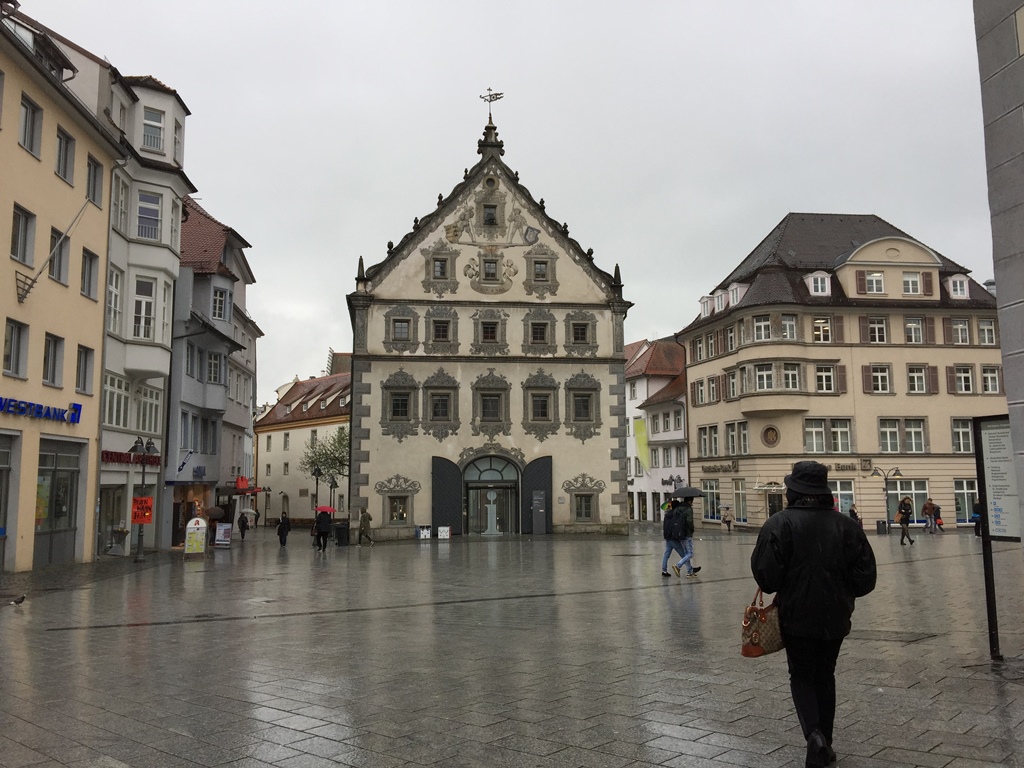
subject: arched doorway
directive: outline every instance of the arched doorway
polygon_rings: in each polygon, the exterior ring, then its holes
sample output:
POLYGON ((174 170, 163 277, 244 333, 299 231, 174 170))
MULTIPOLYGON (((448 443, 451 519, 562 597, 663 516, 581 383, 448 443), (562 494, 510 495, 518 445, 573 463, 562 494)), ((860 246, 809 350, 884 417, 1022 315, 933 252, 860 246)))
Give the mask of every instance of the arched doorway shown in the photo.
POLYGON ((481 535, 498 535, 520 532, 519 509, 519 472, 517 466, 507 459, 497 456, 489 456, 475 460, 465 468, 463 475, 466 503, 466 533, 481 535))

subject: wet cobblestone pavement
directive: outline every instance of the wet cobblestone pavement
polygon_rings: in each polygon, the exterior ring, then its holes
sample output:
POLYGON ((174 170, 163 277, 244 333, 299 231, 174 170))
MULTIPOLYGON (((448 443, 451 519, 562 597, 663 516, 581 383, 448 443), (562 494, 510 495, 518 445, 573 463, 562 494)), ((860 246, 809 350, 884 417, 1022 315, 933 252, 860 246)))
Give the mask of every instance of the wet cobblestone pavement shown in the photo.
MULTIPOLYGON (((181 553, 151 553, 141 565, 124 558, 1 578, 0 766, 93 768, 207 766, 304 768, 417 766, 525 768, 642 768, 646 766, 803 766, 803 743, 790 700, 784 654, 750 660, 739 656, 739 617, 755 591, 748 564, 754 535, 699 532, 695 562, 704 568, 696 580, 660 576, 662 543, 657 535, 406 542, 365 547, 333 547, 319 555, 298 530, 282 550, 272 529, 261 529, 204 559, 183 561, 181 553), (22 592, 28 596, 20 608, 7 603, 22 592)), ((859 603, 839 661, 836 747, 840 768, 1024 766, 1024 555, 1018 544, 994 544, 1002 665, 990 662, 980 543, 969 531, 917 536, 917 545, 900 547, 897 536, 869 536, 879 563, 879 588, 859 603)))

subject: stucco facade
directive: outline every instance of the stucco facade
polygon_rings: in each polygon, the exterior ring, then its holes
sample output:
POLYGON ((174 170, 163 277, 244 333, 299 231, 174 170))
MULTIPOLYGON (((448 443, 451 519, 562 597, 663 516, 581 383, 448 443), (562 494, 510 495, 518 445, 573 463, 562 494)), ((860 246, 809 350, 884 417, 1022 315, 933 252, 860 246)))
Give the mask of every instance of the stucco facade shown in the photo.
POLYGON ((0 20, 0 164, 4 181, 0 186, 0 242, 11 243, 10 257, 0 262, 5 328, 3 374, 0 380, 0 570, 21 571, 58 563, 87 561, 94 556, 99 452, 103 334, 103 286, 108 250, 108 194, 112 167, 124 157, 115 139, 62 82, 74 69, 53 40, 6 17, 0 20))
POLYGON ((700 316, 677 335, 688 348, 690 480, 706 492, 701 512, 706 523, 719 520, 718 504, 731 504, 738 525, 758 526, 783 504, 782 480, 795 461, 811 457, 830 466, 830 479, 842 512, 853 502, 868 526, 892 516, 897 499, 909 494, 917 511, 928 496, 943 508, 945 523, 967 523, 978 491, 970 419, 1007 412, 994 298, 959 265, 877 217, 824 214, 790 214, 701 303, 700 316))
POLYGON ((629 307, 617 275, 604 272, 568 233, 568 226, 553 220, 501 158, 505 151, 492 123, 477 146, 481 158, 448 197, 439 196, 435 210, 414 222, 414 228, 379 263, 359 272, 355 292, 348 296, 353 332, 350 508, 368 508, 383 538, 411 537, 419 526, 450 527, 452 534, 490 535, 576 531, 626 531, 623 320, 629 307))

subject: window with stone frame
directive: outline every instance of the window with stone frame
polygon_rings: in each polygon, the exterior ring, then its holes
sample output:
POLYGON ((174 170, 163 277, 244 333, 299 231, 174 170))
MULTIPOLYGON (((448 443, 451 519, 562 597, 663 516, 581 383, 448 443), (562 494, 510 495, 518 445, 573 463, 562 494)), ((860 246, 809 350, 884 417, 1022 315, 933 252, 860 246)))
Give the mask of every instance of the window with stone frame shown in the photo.
POLYGON ((453 355, 458 354, 460 347, 458 335, 458 313, 453 307, 441 305, 428 308, 425 315, 427 337, 424 341, 424 351, 429 354, 453 355))
POLYGON ((523 255, 526 262, 526 272, 524 282, 525 291, 527 295, 535 295, 543 300, 548 294, 557 295, 559 284, 557 278, 557 264, 558 256, 556 252, 548 246, 542 243, 537 243, 523 255))
POLYGON ((529 375, 521 384, 523 392, 523 414, 522 425, 524 432, 542 441, 557 433, 561 423, 560 419, 558 393, 559 385, 556 379, 541 368, 535 373, 529 375))
POLYGON ((457 278, 457 260, 461 254, 461 250, 449 244, 443 239, 439 239, 431 246, 420 250, 420 254, 424 259, 424 278, 421 283, 425 293, 433 293, 439 298, 443 298, 446 293, 457 293, 459 285, 457 278))
POLYGON ((450 435, 457 433, 461 425, 459 417, 459 381, 440 367, 436 372, 423 382, 423 413, 422 428, 424 433, 434 436, 438 441, 442 441, 450 435))
POLYGON ((596 330, 596 314, 581 310, 567 313, 565 320, 565 339, 564 350, 568 356, 596 357, 598 349, 596 330))
POLYGON ((399 474, 397 474, 375 484, 374 489, 381 500, 381 514, 383 526, 394 526, 398 527, 410 525, 414 519, 414 508, 415 498, 421 489, 421 485, 418 481, 412 480, 399 474))
POLYGON ((538 307, 526 312, 523 318, 523 336, 522 353, 530 355, 556 355, 558 346, 555 342, 555 334, 556 320, 554 314, 544 308, 538 307))
POLYGON ((507 322, 509 315, 501 309, 493 308, 486 308, 479 310, 473 314, 472 319, 474 331, 474 338, 470 348, 471 354, 484 356, 505 355, 510 354, 507 342, 507 322))
POLYGON ((387 352, 415 352, 419 347, 419 314, 405 304, 393 307, 384 314, 385 324, 385 335, 383 346, 387 352))
POLYGON ((381 413, 380 424, 383 435, 389 435, 401 442, 407 437, 418 434, 419 419, 419 384, 412 375, 400 368, 381 383, 381 413))
POLYGON ((600 516, 599 499, 606 489, 606 483, 583 473, 562 483, 562 490, 568 494, 572 513, 572 521, 576 523, 590 523, 599 522, 600 516))
POLYGON ((601 386, 598 380, 584 371, 580 371, 565 382, 566 432, 583 442, 599 433, 602 424, 600 416, 600 394, 601 386))
POLYGON ((477 377, 472 386, 472 416, 471 427, 473 436, 483 434, 492 439, 498 434, 511 435, 510 400, 510 383, 504 376, 495 373, 495 368, 489 368, 487 373, 477 377))

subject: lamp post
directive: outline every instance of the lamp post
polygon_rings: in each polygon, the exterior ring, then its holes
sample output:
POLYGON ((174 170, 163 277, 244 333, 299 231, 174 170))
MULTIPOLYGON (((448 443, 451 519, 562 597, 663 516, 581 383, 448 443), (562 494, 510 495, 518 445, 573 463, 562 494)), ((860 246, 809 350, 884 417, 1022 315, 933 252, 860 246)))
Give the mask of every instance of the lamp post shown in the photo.
MULTIPOLYGON (((128 452, 131 454, 141 455, 144 457, 148 455, 158 455, 159 451, 151 438, 144 443, 140 435, 128 452)), ((144 525, 140 522, 138 526, 138 537, 136 555, 133 562, 144 562, 145 560, 143 544, 144 540, 144 525)), ((142 465, 142 475, 141 488, 145 493, 146 482, 145 478, 146 472, 146 465, 145 458, 140 462, 142 465)))
POLYGON ((322 472, 318 466, 314 466, 311 471, 312 476, 315 478, 316 486, 315 484, 314 507, 314 511, 319 505, 319 495, 318 497, 319 482, 322 472))
POLYGON ((335 505, 335 492, 338 487, 338 484, 334 475, 333 474, 328 477, 330 490, 330 505, 332 508, 332 520, 333 522, 335 511, 334 513, 335 505))
POLYGON ((879 477, 883 478, 884 509, 886 517, 886 525, 887 531, 891 526, 888 502, 889 502, 889 477, 900 478, 903 476, 898 467, 894 467, 888 470, 883 470, 878 467, 874 467, 870 477, 879 477))
POLYGON ((269 516, 269 497, 272 490, 269 486, 264 486, 263 490, 265 498, 264 515, 264 527, 268 526, 267 525, 267 520, 269 516))

